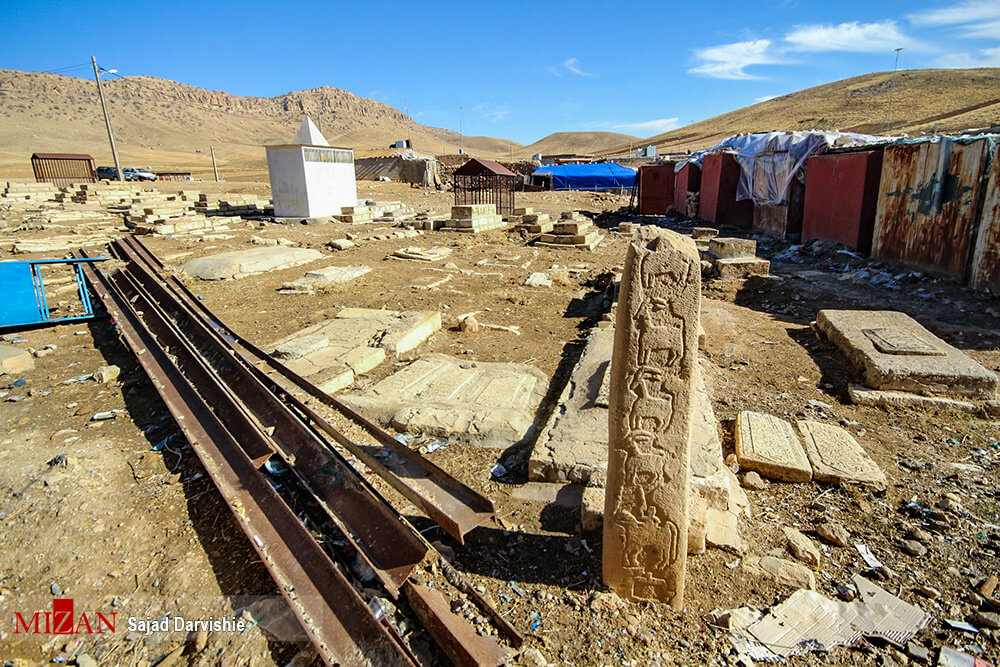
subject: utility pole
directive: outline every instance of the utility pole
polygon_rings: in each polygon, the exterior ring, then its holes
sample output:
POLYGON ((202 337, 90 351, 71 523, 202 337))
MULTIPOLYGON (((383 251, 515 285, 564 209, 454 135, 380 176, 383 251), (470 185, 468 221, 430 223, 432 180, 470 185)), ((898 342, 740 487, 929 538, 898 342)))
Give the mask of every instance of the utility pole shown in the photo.
POLYGON ((407 117, 407 140, 408 148, 412 148, 412 141, 411 132, 412 120, 409 115, 408 108, 408 102, 406 98, 404 98, 404 107, 405 113, 407 117))
POLYGON ((904 48, 900 47, 894 49, 896 55, 890 92, 890 99, 887 113, 886 134, 888 135, 891 129, 892 110, 897 70, 898 70, 899 54, 904 48))
POLYGON ((114 138, 110 119, 105 99, 97 61, 95 56, 91 56, 100 99, 102 107, 107 130, 116 170, 117 180, 122 181, 123 177, 118 154, 114 138))
POLYGON ((219 175, 217 167, 216 158, 214 149, 214 145, 210 147, 214 173, 216 182, 219 182, 219 175))

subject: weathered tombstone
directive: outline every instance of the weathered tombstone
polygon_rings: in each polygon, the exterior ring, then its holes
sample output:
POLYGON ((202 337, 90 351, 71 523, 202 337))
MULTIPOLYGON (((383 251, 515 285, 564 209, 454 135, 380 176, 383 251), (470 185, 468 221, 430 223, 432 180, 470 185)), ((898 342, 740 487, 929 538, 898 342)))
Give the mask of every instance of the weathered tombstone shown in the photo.
POLYGON ((676 610, 683 607, 688 525, 689 452, 690 408, 697 361, 700 302, 700 260, 694 241, 677 233, 644 226, 634 237, 628 251, 621 286, 611 371, 609 413, 609 454, 603 546, 603 572, 605 583, 624 598, 669 602, 676 610))

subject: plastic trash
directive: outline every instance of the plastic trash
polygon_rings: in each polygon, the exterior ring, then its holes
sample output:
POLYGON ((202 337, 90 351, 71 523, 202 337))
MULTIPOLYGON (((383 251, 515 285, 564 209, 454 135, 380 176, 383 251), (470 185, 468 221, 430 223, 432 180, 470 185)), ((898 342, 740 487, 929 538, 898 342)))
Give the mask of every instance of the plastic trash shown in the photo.
POLYGON ((102 421, 107 420, 114 419, 119 412, 122 412, 119 410, 109 410, 95 413, 92 417, 90 421, 102 421))
POLYGON ((496 478, 500 478, 504 476, 507 472, 506 468, 502 464, 498 463, 491 469, 491 475, 496 478))
POLYGON ((267 460, 264 465, 266 471, 271 474, 277 475, 284 474, 289 469, 279 460, 272 459, 267 460))
POLYGON ((430 443, 426 446, 428 453, 432 453, 437 450, 442 448, 449 444, 447 440, 443 440, 430 443))
POLYGON ((536 612, 531 612, 530 617, 533 620, 528 628, 532 631, 536 630, 541 624, 541 618, 539 612, 535 611, 536 612))
POLYGON ((27 384, 26 379, 20 378, 8 384, 6 388, 10 389, 22 387, 27 384))

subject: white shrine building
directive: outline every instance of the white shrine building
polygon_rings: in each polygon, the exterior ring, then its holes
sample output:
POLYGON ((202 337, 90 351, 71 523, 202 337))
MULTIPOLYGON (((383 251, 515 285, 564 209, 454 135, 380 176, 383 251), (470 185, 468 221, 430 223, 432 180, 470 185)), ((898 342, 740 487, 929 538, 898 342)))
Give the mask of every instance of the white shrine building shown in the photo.
POLYGON ((267 162, 276 218, 315 218, 341 214, 341 207, 357 205, 357 192, 353 150, 331 147, 311 119, 306 117, 291 144, 266 145, 267 162))

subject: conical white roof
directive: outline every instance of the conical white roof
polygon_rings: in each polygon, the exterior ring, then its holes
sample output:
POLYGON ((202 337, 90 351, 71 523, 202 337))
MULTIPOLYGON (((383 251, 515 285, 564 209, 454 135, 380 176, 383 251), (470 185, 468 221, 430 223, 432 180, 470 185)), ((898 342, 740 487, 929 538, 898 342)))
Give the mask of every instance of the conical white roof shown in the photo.
POLYGON ((330 145, 310 118, 307 116, 295 136, 292 143, 298 145, 330 146, 330 145))

